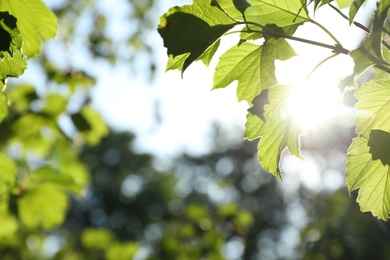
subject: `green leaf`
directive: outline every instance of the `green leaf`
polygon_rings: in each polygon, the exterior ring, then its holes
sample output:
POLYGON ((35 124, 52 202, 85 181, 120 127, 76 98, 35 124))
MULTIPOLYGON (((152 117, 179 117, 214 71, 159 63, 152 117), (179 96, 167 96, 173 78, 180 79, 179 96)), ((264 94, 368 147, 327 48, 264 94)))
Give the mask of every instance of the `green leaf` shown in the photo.
POLYGON ((0 3, 0 11, 8 12, 17 19, 17 26, 23 37, 23 53, 29 57, 30 57, 40 54, 41 40, 51 38, 55 36, 57 31, 56 17, 46 6, 41 0, 2 0, 0 3))
POLYGON ((113 234, 108 230, 96 228, 87 228, 83 230, 81 237, 81 239, 82 243, 85 248, 91 249, 95 248, 104 250, 112 242, 113 238, 113 234))
POLYGON ((350 8, 349 13, 349 21, 350 25, 351 25, 357 13, 362 5, 364 4, 365 0, 354 0, 350 8))
POLYGON ((8 112, 7 98, 5 94, 2 92, 0 92, 0 122, 7 116, 8 112))
POLYGON ((0 175, 0 186, 3 185, 11 185, 11 186, 15 183, 16 179, 17 169, 16 163, 3 153, 0 153, 0 170, 1 168, 0 175))
POLYGON ((264 26, 268 24, 273 24, 279 27, 283 27, 304 22, 309 21, 309 17, 306 11, 302 6, 301 0, 278 1, 272 0, 249 0, 247 1, 252 5, 246 9, 245 14, 247 21, 254 22, 264 26))
POLYGON ((366 137, 361 136, 354 139, 349 149, 348 149, 346 170, 347 178, 347 185, 350 192, 356 189, 360 188, 357 200, 360 206, 362 212, 366 212, 371 211, 373 215, 383 220, 387 220, 390 212, 390 177, 389 166, 383 164, 381 160, 374 160, 370 152, 370 148, 368 145, 368 141, 366 137))
POLYGON ((88 125, 90 127, 83 129, 85 128, 79 128, 81 126, 77 125, 81 134, 90 145, 94 145, 98 144, 101 139, 102 138, 107 135, 109 131, 108 128, 101 117, 100 114, 89 107, 83 107, 83 108, 80 112, 80 117, 82 117, 88 125))
POLYGON ((355 96, 358 100, 355 106, 356 110, 357 131, 360 137, 354 139, 352 144, 348 151, 347 158, 348 159, 346 171, 348 189, 351 191, 360 187, 358 201, 362 211, 371 211, 374 216, 383 219, 387 219, 390 209, 390 203, 389 178, 389 169, 388 148, 390 125, 390 80, 378 80, 365 83, 355 92, 355 96))
POLYGON ((205 51, 226 32, 234 26, 233 21, 222 11, 216 6, 212 6, 212 1, 208 0, 195 0, 192 5, 187 5, 172 8, 160 18, 160 22, 158 30, 164 41, 164 45, 168 50, 168 56, 174 58, 178 55, 189 53, 190 54, 179 70, 183 73, 186 68, 194 61, 198 59, 201 54, 205 51))
POLYGON ((249 103, 263 90, 277 84, 277 81, 275 75, 275 67, 274 63, 275 59, 284 60, 288 59, 296 55, 294 51, 284 39, 276 39, 270 38, 261 46, 246 42, 233 47, 221 56, 214 75, 214 82, 213 89, 222 88, 227 86, 236 79, 238 81, 237 96, 239 101, 245 100, 249 103))
POLYGON ((14 53, 16 51, 21 51, 22 47, 23 39, 21 34, 17 27, 16 23, 17 21, 15 17, 11 15, 7 12, 0 12, 0 35, 2 40, 0 44, 0 57, 3 58, 4 56, 3 52, 8 52, 12 57, 14 53))
POLYGON ((172 54, 174 57, 182 54, 191 53, 185 61, 181 70, 183 73, 190 64, 201 56, 204 51, 208 48, 225 33, 233 27, 233 25, 219 25, 211 26, 200 18, 191 14, 181 12, 177 12, 165 17, 166 21, 165 27, 160 27, 158 31, 164 40, 164 45, 168 50, 168 55, 172 54))
POLYGON ((75 182, 75 181, 69 173, 68 175, 67 169, 68 165, 62 167, 58 170, 52 167, 46 166, 39 168, 34 171, 23 180, 23 185, 27 187, 35 185, 41 183, 49 183, 55 185, 60 188, 64 190, 71 191, 77 194, 79 194, 84 187, 75 182))
POLYGON ((16 109, 19 112, 23 113, 29 110, 30 108, 31 103, 38 98, 35 88, 33 86, 26 84, 21 84, 11 89, 8 94, 8 98, 11 102, 12 103, 12 107, 16 109))
POLYGON ((354 72, 357 76, 368 68, 373 65, 380 65, 385 67, 390 68, 390 64, 383 59, 382 50, 382 35, 384 23, 386 19, 388 11, 390 7, 390 0, 379 1, 377 10, 375 13, 373 24, 373 27, 369 35, 357 49, 351 52, 351 55, 354 61, 355 65, 354 72))
POLYGON ((25 56, 19 51, 15 51, 12 57, 9 53, 4 53, 4 57, 0 60, 0 79, 4 79, 8 77, 17 77, 23 74, 27 66, 27 62, 25 56))
POLYGON ((319 7, 323 6, 332 2, 334 0, 315 0, 314 3, 314 10, 316 11, 319 7))
POLYGON ((282 178, 279 164, 282 152, 287 148, 291 154, 299 158, 302 158, 300 154, 300 136, 304 132, 298 125, 294 123, 289 114, 289 98, 294 91, 293 87, 282 85, 278 85, 263 91, 267 94, 262 93, 259 99, 254 99, 254 106, 250 111, 260 110, 264 110, 263 116, 264 120, 255 114, 249 112, 247 116, 247 121, 245 127, 245 137, 250 140, 251 140, 261 137, 261 138, 258 144, 258 157, 261 164, 264 169, 281 179, 282 178))
POLYGON ((45 101, 45 105, 44 108, 40 111, 43 113, 52 116, 58 116, 65 111, 68 101, 66 98, 61 95, 57 94, 48 94, 45 98, 44 103, 45 101))
POLYGON ((9 205, 3 201, 1 201, 0 204, 0 222, 2 226, 0 230, 0 239, 5 239, 16 232, 18 228, 18 223, 14 216, 9 212, 9 205))
POLYGON ((227 15, 236 20, 241 21, 245 20, 244 18, 244 14, 245 10, 251 5, 245 0, 212 0, 211 3, 212 6, 215 6, 221 9, 221 11, 226 13, 227 15))
POLYGON ((49 229, 63 223, 68 205, 68 199, 66 193, 55 185, 43 183, 34 186, 26 191, 23 196, 19 198, 17 202, 19 215, 22 222, 29 228, 36 228, 41 227, 45 229, 49 229))
POLYGON ((342 9, 343 8, 349 7, 351 5, 352 1, 353 0, 336 0, 338 7, 342 9))
POLYGON ((169 55, 168 58, 167 66, 166 67, 166 71, 173 70, 177 69, 177 70, 181 71, 184 65, 184 63, 190 55, 190 53, 186 53, 184 54, 178 55, 174 57, 173 55, 169 55))
POLYGON ((371 81, 363 84, 361 88, 357 90, 354 94, 358 101, 355 106, 357 110, 356 120, 357 122, 357 131, 358 133, 367 137, 370 133, 372 129, 377 129, 385 131, 390 131, 390 80, 378 80, 374 81, 371 81))
POLYGON ((129 242, 125 243, 116 243, 112 245, 107 249, 106 254, 106 259, 109 260, 128 259, 133 259, 134 254, 138 251, 139 247, 140 246, 133 242, 129 242))
POLYGON ((204 53, 199 56, 198 60, 200 60, 208 67, 214 55, 218 49, 220 44, 220 40, 217 40, 212 46, 207 49, 204 53))
POLYGON ((388 150, 390 146, 390 133, 380 130, 371 130, 370 137, 368 141, 368 145, 370 148, 369 152, 371 153, 373 161, 374 160, 380 160, 385 167, 386 165, 390 166, 390 154, 388 150))

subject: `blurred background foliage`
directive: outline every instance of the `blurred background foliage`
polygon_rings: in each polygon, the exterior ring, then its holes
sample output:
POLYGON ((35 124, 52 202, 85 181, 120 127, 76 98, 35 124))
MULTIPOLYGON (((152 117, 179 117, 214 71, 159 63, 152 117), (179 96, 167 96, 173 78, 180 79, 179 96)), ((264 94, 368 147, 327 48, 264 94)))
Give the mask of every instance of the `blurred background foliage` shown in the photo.
MULTIPOLYGON (((129 72, 152 80, 158 65, 155 43, 149 40, 150 34, 154 34, 162 8, 161 2, 151 0, 111 1, 86 0, 46 1, 58 17, 59 31, 57 39, 47 42, 40 56, 31 60, 29 66, 37 73, 38 83, 10 81, 7 91, 10 106, 7 117, 0 125, 0 259, 254 259, 390 259, 390 228, 388 224, 360 212, 354 199, 349 197, 345 187, 313 189, 299 179, 299 175, 285 176, 296 181, 280 182, 262 170, 257 161, 255 143, 228 139, 220 125, 215 125, 212 153, 199 156, 183 153, 172 161, 163 161, 151 154, 141 153, 134 148, 136 133, 116 131, 105 123, 94 106, 91 92, 98 79, 98 72, 93 67, 100 65, 115 67, 118 63, 129 67, 129 72), (109 9, 110 5, 123 16, 120 25, 109 9)), ((334 126, 331 131, 307 133, 307 140, 319 140, 316 144, 302 140, 304 149, 310 151, 310 156, 321 168, 321 182, 325 183, 328 173, 343 176, 344 164, 343 155, 355 130, 346 133, 334 126)))

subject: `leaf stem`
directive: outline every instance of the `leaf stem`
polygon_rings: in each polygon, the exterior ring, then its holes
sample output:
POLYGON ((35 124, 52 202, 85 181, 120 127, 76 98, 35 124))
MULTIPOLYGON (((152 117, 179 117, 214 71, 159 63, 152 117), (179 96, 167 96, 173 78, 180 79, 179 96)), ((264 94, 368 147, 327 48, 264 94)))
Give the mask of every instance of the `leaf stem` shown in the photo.
POLYGON ((302 38, 294 36, 292 36, 282 33, 275 31, 271 31, 266 27, 262 25, 253 22, 247 21, 245 22, 238 22, 237 24, 247 24, 253 25, 259 27, 263 29, 263 31, 258 31, 249 29, 248 33, 249 32, 255 32, 264 33, 264 30, 265 31, 274 37, 278 37, 309 44, 329 49, 333 51, 335 53, 339 53, 348 55, 351 52, 338 44, 334 45, 331 45, 315 41, 302 38))
POLYGON ((390 74, 390 68, 387 67, 381 64, 376 64, 373 66, 385 72, 390 74))
POLYGON ((314 24, 320 28, 333 39, 336 44, 336 45, 341 46, 342 46, 342 45, 338 39, 326 28, 322 25, 316 21, 311 19, 308 20, 308 21, 314 24))
POLYGON ((329 56, 324 59, 314 67, 305 79, 306 82, 312 74, 323 64, 329 60, 339 55, 339 53, 335 53, 329 56))
MULTIPOLYGON (((364 31, 368 33, 372 32, 371 31, 371 30, 367 28, 367 27, 362 24, 355 21, 353 21, 353 24, 364 31)), ((336 7, 331 4, 329 4, 330 7, 338 13, 344 18, 349 21, 349 18, 336 7)), ((390 50, 390 46, 386 41, 382 40, 382 44, 389 50, 390 50)), ((390 33, 388 31, 384 29, 384 32, 388 34, 390 33)))

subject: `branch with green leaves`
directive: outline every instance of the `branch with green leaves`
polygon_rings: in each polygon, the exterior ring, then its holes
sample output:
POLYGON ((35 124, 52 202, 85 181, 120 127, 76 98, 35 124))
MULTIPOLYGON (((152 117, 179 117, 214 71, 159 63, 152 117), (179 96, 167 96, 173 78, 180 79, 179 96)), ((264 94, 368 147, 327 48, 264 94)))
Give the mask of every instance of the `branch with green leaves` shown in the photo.
MULTIPOLYGON (((238 101, 245 100, 250 106, 245 127, 245 139, 260 139, 258 146, 258 159, 264 169, 277 177, 283 178, 279 165, 282 153, 287 148, 290 153, 300 159, 300 136, 305 132, 292 120, 288 106, 288 100, 293 91, 293 87, 278 84, 275 74, 275 60, 288 60, 297 54, 287 41, 296 41, 332 50, 332 54, 313 69, 339 54, 350 55, 355 63, 353 75, 348 78, 354 79, 372 66, 390 74, 390 64, 388 60, 389 48, 384 38, 385 30, 384 25, 390 5, 390 1, 379 1, 375 12, 371 31, 354 19, 365 0, 354 0, 350 5, 345 1, 336 1, 340 6, 349 7, 349 18, 328 0, 307 1, 303 0, 280 1, 272 0, 194 0, 193 4, 172 8, 161 17, 158 31, 163 39, 168 55, 167 71, 177 69, 183 73, 193 62, 200 60, 208 66, 219 47, 221 38, 225 35, 234 33, 239 35, 236 44, 220 56, 214 75, 213 89, 228 87, 233 81, 238 81, 237 92, 238 101), (328 29, 309 16, 308 9, 314 1, 313 11, 328 5, 342 15, 351 26, 355 25, 367 32, 367 36, 355 50, 347 50, 342 44, 328 29), (295 36, 297 28, 307 23, 314 24, 318 29, 325 32, 334 44, 329 44, 295 36)), ((356 120, 358 138, 353 141, 347 155, 348 163, 346 169, 347 185, 350 191, 360 188, 358 200, 362 211, 369 211, 380 219, 387 220, 390 210, 390 192, 387 186, 387 180, 389 163, 387 159, 389 152, 381 140, 387 143, 390 128, 386 115, 390 115, 390 107, 386 106, 390 99, 389 80, 378 80, 366 82, 355 94, 359 101, 356 106, 359 110, 356 120), (377 93, 363 95, 360 93, 377 93)))

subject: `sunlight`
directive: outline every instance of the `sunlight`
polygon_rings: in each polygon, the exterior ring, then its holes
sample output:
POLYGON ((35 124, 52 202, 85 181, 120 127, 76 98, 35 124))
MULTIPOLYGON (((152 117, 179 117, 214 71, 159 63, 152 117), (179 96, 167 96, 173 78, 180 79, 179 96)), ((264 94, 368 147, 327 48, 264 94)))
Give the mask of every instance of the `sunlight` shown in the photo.
POLYGON ((299 87, 290 98, 289 103, 289 109, 294 121, 296 121, 303 129, 310 129, 323 126, 328 122, 337 117, 342 108, 341 99, 341 95, 336 84, 326 84, 318 82, 315 84, 305 84, 299 87))
MULTIPOLYGON (((289 111, 294 121, 298 123, 303 129, 310 129, 324 127, 331 122, 338 121, 344 117, 346 108, 342 102, 342 95, 338 87, 339 81, 352 73, 351 60, 342 56, 329 60, 323 63, 311 74, 310 73, 323 58, 313 51, 306 50, 307 52, 286 62, 276 64, 280 70, 278 77, 279 83, 291 86, 296 86, 296 90, 291 96, 289 102, 289 111)), ((321 56, 326 58, 326 55, 321 56)))

